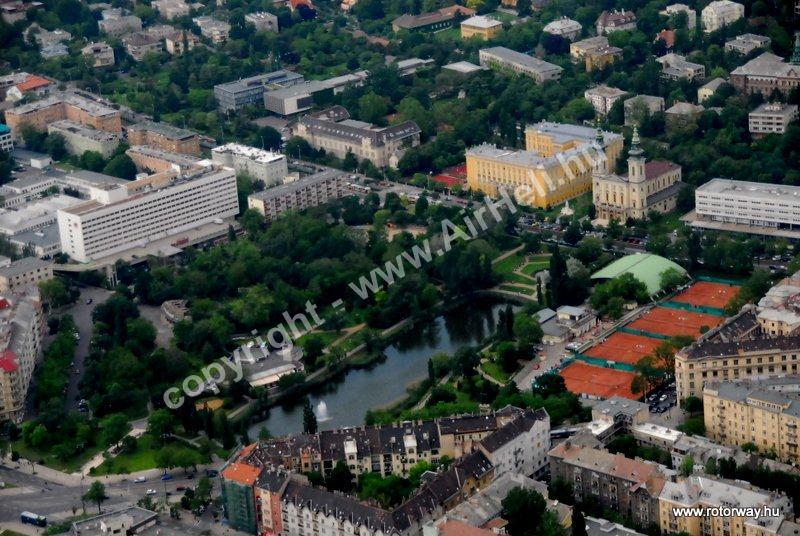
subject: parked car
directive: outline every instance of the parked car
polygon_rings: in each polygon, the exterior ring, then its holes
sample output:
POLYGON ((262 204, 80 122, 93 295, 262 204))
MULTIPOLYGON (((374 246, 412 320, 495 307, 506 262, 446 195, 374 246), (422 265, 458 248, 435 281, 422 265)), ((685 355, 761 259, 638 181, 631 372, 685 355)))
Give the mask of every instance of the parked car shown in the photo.
POLYGON ((164 474, 163 476, 162 474, 161 480, 164 481, 172 480, 173 478, 173 476, 169 474, 164 474))
POLYGON ((144 476, 140 476, 134 479, 135 484, 136 483, 141 483, 146 481, 146 479, 144 476))
POLYGON ((154 489, 149 489, 146 491, 146 495, 150 496, 152 495, 156 495, 157 493, 158 492, 154 489))

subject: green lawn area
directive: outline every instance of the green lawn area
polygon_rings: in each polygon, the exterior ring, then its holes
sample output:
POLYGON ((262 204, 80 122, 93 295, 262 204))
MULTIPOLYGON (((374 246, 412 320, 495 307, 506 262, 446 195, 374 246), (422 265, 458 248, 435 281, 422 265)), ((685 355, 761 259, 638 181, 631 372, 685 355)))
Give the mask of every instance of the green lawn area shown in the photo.
POLYGON ((12 451, 16 451, 20 457, 46 466, 55 469, 69 473, 76 472, 97 453, 103 450, 103 447, 93 447, 84 452, 72 459, 65 462, 59 459, 46 448, 42 450, 36 449, 29 446, 24 443, 23 439, 19 439, 12 443, 12 451))
MULTIPOLYGON (((156 454, 161 448, 149 434, 144 434, 138 440, 138 447, 136 451, 132 453, 125 453, 106 460, 92 473, 96 475, 111 474, 125 474, 150 469, 156 468, 156 462, 155 458, 156 454)), ((181 442, 169 443, 170 444, 183 447, 187 445, 181 442)))
POLYGON ((532 276, 538 272, 549 268, 549 261, 535 261, 527 263, 522 269, 522 272, 527 275, 532 276))
POLYGON ((488 361, 481 364, 481 368, 489 375, 495 379, 503 383, 507 383, 509 380, 509 375, 504 371, 500 365, 492 361, 488 361))
MULTIPOLYGON (((574 214, 579 218, 587 215, 589 208, 593 203, 592 199, 591 190, 569 201, 570 208, 574 210, 574 214)), ((559 216, 564 204, 554 206, 543 213, 549 218, 556 218, 559 216)))
POLYGON ((437 40, 446 41, 460 40, 460 27, 454 27, 446 30, 439 31, 434 34, 437 40))
POLYGON ((1 532, 0 531, 0 536, 27 536, 23 534, 18 532, 6 529, 1 532))
POLYGON ((511 255, 500 261, 493 264, 493 269, 497 274, 502 275, 513 272, 513 270, 523 262, 523 257, 520 253, 516 253, 511 255))
POLYGON ((517 283, 529 285, 536 285, 536 279, 531 277, 515 273, 510 273, 503 276, 505 282, 513 283, 517 283))
POLYGON ((490 17, 504 23, 511 22, 517 19, 519 17, 497 10, 489 14, 490 17))
POLYGON ((307 341, 309 337, 313 336, 321 339, 325 347, 327 347, 335 340, 345 332, 338 334, 334 331, 321 331, 303 335, 295 342, 301 346, 307 341))
POLYGON ((499 287, 503 290, 516 293, 519 293, 531 296, 535 296, 537 290, 529 288, 516 285, 502 285, 499 287))

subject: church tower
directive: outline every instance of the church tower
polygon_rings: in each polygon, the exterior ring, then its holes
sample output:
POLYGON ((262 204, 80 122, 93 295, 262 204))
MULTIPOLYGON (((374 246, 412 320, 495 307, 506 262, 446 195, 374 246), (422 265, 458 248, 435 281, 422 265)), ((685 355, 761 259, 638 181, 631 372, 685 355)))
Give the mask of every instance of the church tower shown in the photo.
MULTIPOLYGON (((795 44, 793 53, 789 62, 794 65, 800 65, 800 32, 795 33, 795 44)), ((800 6, 800 3, 797 4, 800 6)))
POLYGON ((640 146, 640 140, 637 126, 635 124, 631 142, 632 146, 629 152, 628 165, 628 180, 632 183, 642 183, 646 180, 645 167, 646 159, 644 155, 644 152, 640 146))

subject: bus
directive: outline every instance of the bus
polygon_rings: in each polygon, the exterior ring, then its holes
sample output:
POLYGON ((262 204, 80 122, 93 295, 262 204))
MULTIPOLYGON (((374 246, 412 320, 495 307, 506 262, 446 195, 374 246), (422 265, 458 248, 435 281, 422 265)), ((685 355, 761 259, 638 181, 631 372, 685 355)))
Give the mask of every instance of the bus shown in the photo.
POLYGON ((33 513, 27 511, 23 511, 20 516, 20 520, 22 524, 29 524, 40 527, 44 527, 47 525, 47 521, 46 517, 33 513))

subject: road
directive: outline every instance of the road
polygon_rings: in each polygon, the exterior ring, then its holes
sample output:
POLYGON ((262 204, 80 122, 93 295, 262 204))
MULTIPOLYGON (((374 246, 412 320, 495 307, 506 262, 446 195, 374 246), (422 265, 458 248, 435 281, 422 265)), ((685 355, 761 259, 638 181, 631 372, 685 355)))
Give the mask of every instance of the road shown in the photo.
POLYGON ((69 411, 78 409, 79 392, 78 385, 85 371, 85 360, 88 354, 93 330, 92 313, 97 305, 105 302, 113 293, 103 288, 92 287, 82 288, 80 296, 76 303, 64 309, 60 314, 70 314, 73 318, 80 337, 77 346, 73 370, 70 375, 70 380, 65 400, 65 409, 69 411), (85 302, 89 299, 93 300, 90 305, 85 302))

